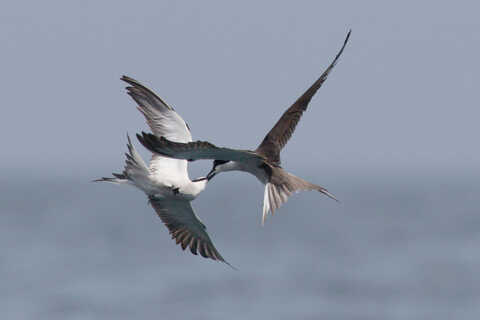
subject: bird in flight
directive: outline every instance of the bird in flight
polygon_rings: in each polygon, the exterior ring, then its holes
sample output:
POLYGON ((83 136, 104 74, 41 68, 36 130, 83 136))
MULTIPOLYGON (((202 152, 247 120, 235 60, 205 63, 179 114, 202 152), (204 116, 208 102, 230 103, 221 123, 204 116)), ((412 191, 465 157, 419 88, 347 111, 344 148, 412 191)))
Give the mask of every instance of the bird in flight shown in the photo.
POLYGON ((203 141, 188 142, 182 141, 176 141, 162 134, 151 134, 143 132, 137 135, 138 140, 148 149, 155 153, 172 158, 192 161, 202 159, 214 160, 212 169, 207 176, 209 180, 218 173, 228 171, 244 171, 254 175, 265 186, 262 219, 262 226, 268 213, 273 213, 285 202, 292 193, 304 190, 315 190, 333 199, 338 201, 328 190, 320 186, 306 181, 288 172, 281 167, 280 152, 292 135, 300 119, 312 98, 325 81, 341 55, 349 39, 351 33, 350 29, 345 39, 342 47, 326 70, 321 75, 284 113, 278 121, 265 137, 256 150, 242 150, 218 147, 209 142, 203 141))
MULTIPOLYGON (((134 147, 127 134, 128 139, 125 168, 121 174, 113 173, 111 178, 105 177, 94 181, 131 185, 143 191, 147 196, 151 205, 168 229, 172 237, 184 250, 188 247, 193 254, 197 255, 197 251, 203 257, 223 262, 228 264, 216 249, 208 234, 205 226, 194 212, 191 203, 205 188, 210 177, 203 177, 190 181, 187 170, 188 161, 170 158, 154 153, 148 167, 134 147)), ((144 116, 152 132, 158 137, 165 137, 172 141, 180 143, 188 143, 192 141, 191 133, 187 124, 175 111, 153 92, 134 79, 124 76, 120 79, 131 85, 126 88, 127 92, 137 104, 137 108, 144 116)))

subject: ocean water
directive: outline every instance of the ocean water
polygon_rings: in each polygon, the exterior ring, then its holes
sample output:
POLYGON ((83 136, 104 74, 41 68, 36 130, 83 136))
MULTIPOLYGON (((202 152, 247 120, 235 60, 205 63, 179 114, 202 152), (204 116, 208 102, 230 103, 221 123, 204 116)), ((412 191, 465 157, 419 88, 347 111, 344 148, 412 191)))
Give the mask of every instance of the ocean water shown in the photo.
POLYGON ((90 177, 48 178, 48 174, 31 177, 5 174, 0 190, 0 319, 309 319, 477 319, 480 315, 480 209, 478 175, 432 174, 402 174, 342 176, 312 177, 307 179, 328 187, 342 202, 338 204, 316 193, 297 193, 261 228, 260 223, 263 188, 253 178, 240 174, 217 176, 202 195, 192 205, 206 225, 218 250, 238 270, 182 251, 176 246, 142 194, 128 187, 89 183, 90 177))

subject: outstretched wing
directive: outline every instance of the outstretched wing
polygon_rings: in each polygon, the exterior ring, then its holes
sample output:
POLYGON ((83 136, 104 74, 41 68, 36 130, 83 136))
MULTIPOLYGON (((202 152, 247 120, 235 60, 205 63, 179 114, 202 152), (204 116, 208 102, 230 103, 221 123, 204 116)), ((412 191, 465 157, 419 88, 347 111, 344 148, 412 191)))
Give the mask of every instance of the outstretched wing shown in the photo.
POLYGON ((136 80, 123 75, 121 79, 131 85, 127 87, 127 93, 135 100, 138 105, 138 109, 145 117, 147 122, 153 133, 159 137, 163 136, 171 140, 178 142, 189 142, 193 140, 188 126, 184 120, 178 115, 173 108, 166 104, 163 100, 150 90, 136 80))
MULTIPOLYGON (((131 85, 126 88, 128 93, 134 100, 137 104, 137 108, 145 117, 147 123, 155 135, 159 137, 164 136, 176 142, 189 142, 193 140, 189 129, 185 121, 177 114, 173 108, 168 105, 159 97, 149 89, 136 80, 124 75, 121 79, 131 85)), ((187 162, 182 160, 178 160, 164 157, 154 153, 150 162, 149 168, 155 179, 163 181, 165 183, 177 184, 182 183, 188 179, 187 162)))
POLYGON ((246 161, 252 159, 263 159, 254 152, 246 150, 240 150, 218 147, 208 142, 202 141, 198 141, 187 143, 179 143, 171 141, 163 137, 158 138, 154 135, 142 132, 142 135, 137 134, 137 139, 148 149, 153 152, 166 156, 178 159, 193 160, 203 159, 241 161, 246 161))
POLYGON ((267 135, 257 149, 256 152, 263 155, 273 164, 280 165, 280 152, 292 135, 303 113, 307 108, 310 101, 320 87, 327 78, 343 51, 348 41, 351 31, 349 31, 342 47, 331 64, 329 66, 318 79, 303 95, 299 97, 293 105, 288 109, 284 113, 267 135))
POLYGON ((177 244, 180 244, 184 251, 188 246, 193 254, 197 255, 197 251, 203 257, 221 261, 228 264, 216 249, 209 236, 204 225, 195 214, 189 201, 178 199, 159 199, 150 197, 149 201, 152 206, 162 221, 167 227, 173 239, 175 239, 177 244))

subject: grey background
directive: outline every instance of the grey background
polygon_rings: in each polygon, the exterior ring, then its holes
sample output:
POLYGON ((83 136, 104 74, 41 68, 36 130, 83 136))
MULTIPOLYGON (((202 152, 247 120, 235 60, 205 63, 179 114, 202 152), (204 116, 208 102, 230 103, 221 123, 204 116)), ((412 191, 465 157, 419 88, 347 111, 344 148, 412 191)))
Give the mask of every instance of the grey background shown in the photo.
MULTIPOLYGON (((4 319, 79 319, 156 317, 214 319, 276 318, 383 319, 470 319, 478 317, 480 306, 478 209, 479 173, 478 122, 480 115, 474 77, 479 73, 479 6, 474 2, 407 2, 362 1, 238 2, 110 1, 46 2, 20 1, 3 3, 0 13, 2 113, 0 119, 1 151, 0 309, 4 319), (286 108, 317 78, 337 53, 349 28, 353 30, 348 46, 335 69, 313 100, 282 155, 285 169, 328 188, 342 200, 341 206, 310 192, 294 196, 263 229, 259 225, 263 187, 251 177, 240 173, 218 176, 193 205, 207 225, 221 254, 241 270, 237 272, 178 250, 140 192, 88 182, 123 168, 126 134, 148 129, 118 79, 123 73, 142 81, 175 107, 191 127, 194 138, 239 148, 254 148, 286 108)), ((191 164, 191 177, 205 174, 212 164, 205 162, 191 164)), ((137 147, 147 159, 149 153, 137 147)))

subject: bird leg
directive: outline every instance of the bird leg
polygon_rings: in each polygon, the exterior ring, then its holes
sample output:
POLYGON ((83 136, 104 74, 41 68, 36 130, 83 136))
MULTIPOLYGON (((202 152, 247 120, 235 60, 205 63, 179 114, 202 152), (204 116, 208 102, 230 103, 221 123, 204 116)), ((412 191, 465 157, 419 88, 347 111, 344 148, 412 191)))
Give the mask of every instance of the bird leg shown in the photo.
POLYGON ((174 187, 176 188, 172 188, 172 191, 174 195, 180 194, 179 193, 179 187, 174 187))

